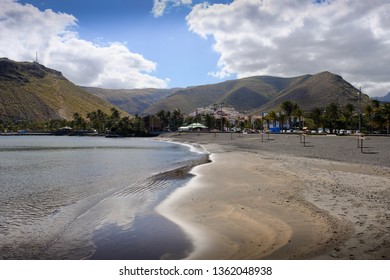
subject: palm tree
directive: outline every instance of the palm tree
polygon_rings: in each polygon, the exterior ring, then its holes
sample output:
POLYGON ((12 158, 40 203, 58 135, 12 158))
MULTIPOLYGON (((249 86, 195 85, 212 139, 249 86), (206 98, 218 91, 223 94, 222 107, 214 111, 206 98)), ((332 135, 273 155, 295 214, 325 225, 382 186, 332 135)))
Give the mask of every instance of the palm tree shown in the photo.
POLYGON ((365 114, 368 116, 369 122, 369 127, 371 132, 373 126, 374 127, 379 128, 381 131, 386 121, 386 117, 384 111, 384 107, 385 109, 387 105, 388 107, 388 103, 382 105, 378 100, 371 100, 371 104, 366 106, 364 109, 365 114))
POLYGON ((262 119, 258 118, 256 118, 254 122, 254 127, 257 131, 258 130, 262 129, 263 125, 262 119))
POLYGON ((381 105, 380 106, 376 111, 374 115, 374 120, 373 118, 374 123, 379 129, 381 132, 385 126, 388 134, 390 131, 390 103, 386 103, 381 105))
POLYGON ((287 117, 289 124, 289 128, 291 128, 292 127, 291 122, 291 117, 293 113, 294 105, 291 101, 284 101, 281 106, 282 111, 283 110, 287 117))
POLYGON ((73 125, 76 130, 85 129, 86 127, 86 123, 83 117, 77 112, 73 114, 73 125))
POLYGON ((338 105, 336 103, 332 102, 332 104, 331 102, 327 108, 326 113, 326 117, 329 119, 331 132, 336 128, 336 124, 339 117, 340 112, 339 111, 338 105))
POLYGON ((135 134, 140 135, 145 135, 147 133, 144 122, 142 118, 138 116, 138 114, 134 116, 133 123, 133 127, 135 134))
POLYGON ((389 134, 390 132, 390 103, 386 103, 382 105, 382 109, 381 110, 383 114, 384 120, 385 118, 385 123, 387 130, 387 134, 389 134))
POLYGON ((283 130, 283 126, 285 122, 287 117, 286 114, 282 113, 279 113, 278 119, 279 123, 279 126, 281 130, 283 130))
POLYGON ((109 110, 111 111, 111 115, 110 117, 114 122, 118 122, 120 119, 120 112, 114 107, 113 107, 109 110))
POLYGON ((92 124, 92 127, 96 129, 97 129, 98 133, 103 133, 104 131, 107 120, 108 115, 99 109, 96 111, 94 111, 87 114, 87 118, 89 119, 92 124))
POLYGON ((323 110, 321 108, 317 107, 313 109, 310 114, 310 118, 315 122, 313 123, 317 126, 316 127, 318 133, 318 129, 323 123, 323 110))
POLYGON ((273 122, 273 127, 276 127, 276 124, 278 117, 275 111, 270 111, 266 117, 267 119, 267 116, 269 120, 273 122))
POLYGON ((375 99, 371 100, 372 105, 374 108, 375 109, 379 109, 380 105, 381 105, 379 101, 375 99))
POLYGON ((372 131, 372 127, 375 125, 374 122, 374 113, 375 111, 373 106, 369 104, 370 105, 365 106, 364 111, 364 112, 368 119, 368 127, 370 132, 372 131))
POLYGON ((303 111, 297 104, 296 102, 293 107, 293 113, 294 117, 298 120, 298 125, 300 131, 301 128, 301 119, 303 115, 303 111))
MULTIPOLYGON (((270 123, 271 121, 268 115, 268 114, 264 117, 263 118, 266 124, 266 127, 269 131, 270 125, 270 123)), ((265 131, 265 126, 264 129, 265 131)))
POLYGON ((164 110, 160 110, 156 115, 160 120, 161 122, 161 126, 163 130, 166 128, 167 124, 168 123, 166 114, 164 110))
POLYGON ((208 114, 208 112, 205 116, 205 126, 209 128, 210 130, 215 128, 215 116, 211 114, 208 114))
POLYGON ((119 123, 120 119, 120 112, 114 107, 110 108, 111 114, 109 117, 107 124, 109 131, 112 132, 116 133, 116 131, 118 128, 119 123))
POLYGON ((353 104, 347 103, 349 104, 346 104, 342 112, 343 117, 345 122, 345 128, 348 129, 348 126, 350 122, 354 112, 355 108, 353 104))
POLYGON ((169 126, 171 130, 176 131, 179 127, 183 125, 184 119, 184 117, 180 109, 175 109, 172 114, 170 118, 169 126))

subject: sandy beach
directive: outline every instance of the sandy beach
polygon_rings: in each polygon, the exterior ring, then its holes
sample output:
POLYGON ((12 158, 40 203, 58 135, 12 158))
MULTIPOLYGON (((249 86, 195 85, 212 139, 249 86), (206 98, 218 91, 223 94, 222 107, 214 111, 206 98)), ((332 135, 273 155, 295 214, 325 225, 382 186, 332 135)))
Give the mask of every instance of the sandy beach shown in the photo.
POLYGON ((183 228, 193 242, 195 249, 187 259, 390 259, 390 137, 365 137, 363 151, 357 147, 357 138, 348 136, 307 136, 304 145, 298 135, 269 135, 250 134, 246 135, 202 133, 189 133, 187 134, 171 134, 159 138, 203 146, 210 154, 211 163, 195 167, 191 172, 196 175, 187 185, 177 190, 157 207, 157 211, 183 228))

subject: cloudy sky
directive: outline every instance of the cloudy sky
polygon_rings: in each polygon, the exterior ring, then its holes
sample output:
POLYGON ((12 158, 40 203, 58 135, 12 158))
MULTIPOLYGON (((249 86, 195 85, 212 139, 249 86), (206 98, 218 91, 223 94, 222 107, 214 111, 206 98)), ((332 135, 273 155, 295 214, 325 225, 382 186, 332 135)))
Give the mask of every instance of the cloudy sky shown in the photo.
POLYGON ((198 0, 47 0, 0 0, 0 56, 20 61, 34 61, 37 52, 40 63, 63 72, 65 76, 76 84, 109 88, 180 87, 219 82, 230 79, 256 75, 269 75, 288 77, 321 72, 326 70, 338 74, 371 96, 381 96, 390 91, 390 0, 355 1, 351 0, 210 0, 206 2, 198 0))

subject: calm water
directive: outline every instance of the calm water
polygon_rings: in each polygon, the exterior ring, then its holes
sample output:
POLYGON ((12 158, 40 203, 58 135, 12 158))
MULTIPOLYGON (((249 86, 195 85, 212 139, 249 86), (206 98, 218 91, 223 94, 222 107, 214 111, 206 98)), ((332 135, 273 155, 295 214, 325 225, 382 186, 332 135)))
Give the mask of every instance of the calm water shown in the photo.
POLYGON ((80 259, 84 258, 103 259, 141 259, 180 258, 186 255, 191 246, 179 228, 155 213, 153 209, 163 198, 190 178, 161 173, 187 165, 205 158, 203 153, 187 146, 145 139, 74 137, 9 136, 0 138, 0 258, 33 259, 80 259))

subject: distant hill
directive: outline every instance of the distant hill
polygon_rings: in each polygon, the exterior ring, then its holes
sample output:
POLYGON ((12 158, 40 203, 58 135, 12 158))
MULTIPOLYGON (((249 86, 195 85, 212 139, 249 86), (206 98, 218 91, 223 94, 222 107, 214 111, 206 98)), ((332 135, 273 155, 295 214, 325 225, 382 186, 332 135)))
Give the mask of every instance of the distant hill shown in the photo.
MULTIPOLYGON (((325 107, 331 103, 335 103, 344 106, 349 103, 354 104, 356 108, 358 106, 359 90, 355 88, 348 82, 344 80, 341 76, 328 72, 323 72, 313 75, 309 75, 281 91, 269 102, 252 111, 255 114, 260 114, 272 110, 279 110, 282 103, 289 100, 297 103, 305 112, 316 107, 325 107)), ((370 103, 370 98, 366 95, 362 93, 362 105, 370 103)))
POLYGON ((372 98, 381 102, 390 102, 390 91, 388 94, 382 97, 374 97, 372 98))
POLYGON ((210 106, 214 104, 219 104, 223 103, 227 106, 231 106, 240 111, 250 111, 267 103, 275 97, 278 92, 302 79, 302 77, 294 78, 282 78, 266 76, 259 76, 227 81, 221 83, 191 87, 177 91, 170 96, 158 102, 145 110, 145 113, 153 114, 161 110, 171 110, 175 108, 180 108, 183 112, 188 113, 194 111, 196 108, 210 106))
POLYGON ((113 105, 82 89, 69 81, 58 71, 47 68, 41 64, 28 62, 17 62, 4 58, 0 58, 0 120, 5 121, 19 121, 24 120, 41 121, 45 121, 53 119, 72 119, 74 113, 77 112, 83 115, 98 109, 108 113, 113 105))
MULTIPOLYGON (((168 97, 157 102, 145 110, 145 113, 154 114, 161 110, 172 110, 179 107, 184 113, 194 112, 196 108, 209 106, 224 103, 224 106, 233 106, 237 111, 258 114, 271 110, 279 110, 283 101, 289 100, 298 103, 303 110, 308 110, 318 107, 324 107, 333 102, 343 105, 350 103, 357 105, 358 95, 358 90, 340 76, 327 72, 323 72, 313 75, 306 75, 290 78, 284 78, 268 76, 257 76, 223 82, 216 84, 206 85, 191 87, 177 91, 168 97)), ((363 104, 369 102, 370 98, 366 95, 362 94, 363 104)))
MULTIPOLYGON (((75 111, 83 115, 98 109, 108 113, 113 105, 121 109, 122 114, 155 114, 161 110, 172 110, 179 108, 185 113, 194 112, 196 108, 217 105, 230 106, 241 112, 258 115, 271 110, 280 110, 280 105, 287 100, 297 102, 302 109, 306 111, 316 107, 326 107, 332 102, 342 105, 352 103, 357 107, 359 91, 340 76, 329 72, 324 72, 313 75, 306 75, 289 78, 284 78, 268 76, 256 76, 214 84, 172 89, 150 89, 114 90, 80 87, 67 80, 60 72, 45 67, 37 63, 23 62, 17 62, 4 58, 0 58, 0 120, 5 121, 65 119, 71 120, 75 111)), ((369 104, 370 98, 362 93, 362 105, 369 104)), ((382 99, 390 100, 390 93, 382 99)))
POLYGON ((156 89, 152 88, 146 89, 106 89, 90 87, 82 87, 87 91, 94 94, 99 97, 111 103, 121 109, 133 115, 138 114, 142 114, 143 111, 155 103, 167 97, 173 93, 179 90, 179 88, 167 89, 156 89))

